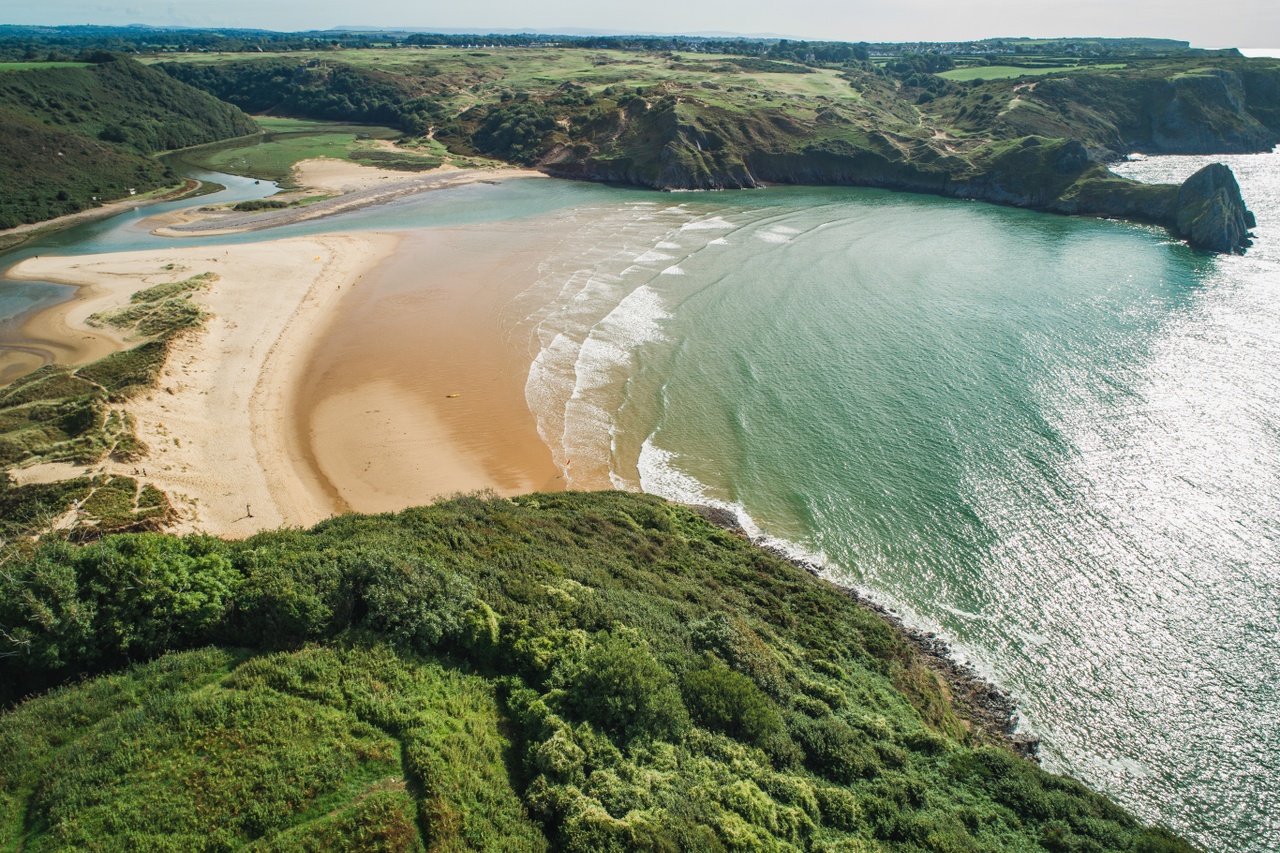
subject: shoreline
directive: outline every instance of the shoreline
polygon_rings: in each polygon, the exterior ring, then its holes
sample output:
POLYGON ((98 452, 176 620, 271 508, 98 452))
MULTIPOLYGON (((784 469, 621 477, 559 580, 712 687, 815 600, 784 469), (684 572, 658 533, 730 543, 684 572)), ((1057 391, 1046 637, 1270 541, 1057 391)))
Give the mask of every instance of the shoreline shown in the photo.
MULTIPOLYGON (((317 195, 334 194, 333 198, 324 198, 302 206, 263 212, 236 212, 230 208, 196 207, 156 217, 152 235, 167 237, 192 237, 219 236, 258 231, 320 219, 377 205, 425 192, 440 190, 476 183, 494 183, 515 179, 549 177, 543 172, 519 168, 467 169, 443 166, 426 173, 407 173, 365 166, 345 161, 320 158, 298 162, 295 167, 298 183, 317 195)), ((292 193, 280 193, 301 200, 314 196, 292 193)))
POLYGON ((393 511, 461 492, 490 491, 506 496, 565 488, 562 474, 540 435, 523 393, 531 359, 513 340, 520 330, 504 326, 504 308, 534 280, 537 262, 545 255, 548 232, 557 232, 555 219, 530 222, 432 228, 403 235, 397 252, 382 259, 342 300, 341 313, 332 315, 321 347, 313 347, 306 357, 305 378, 298 386, 291 443, 298 463, 340 509, 361 512, 393 511))
POLYGON ((126 211, 158 203, 181 200, 188 197, 198 197, 198 192, 205 183, 195 178, 186 177, 181 186, 160 189, 151 194, 120 199, 72 213, 33 223, 27 223, 0 231, 0 254, 17 248, 35 237, 57 232, 73 226, 108 218, 126 211))
POLYGON ((706 521, 749 542, 764 551, 806 572, 877 615, 905 640, 920 657, 923 663, 945 684, 954 708, 984 737, 1037 764, 1040 738, 1035 735, 1016 731, 1020 719, 1017 701, 1003 688, 968 664, 958 660, 947 641, 933 632, 923 631, 909 625, 896 613, 851 587, 831 580, 822 567, 751 536, 741 525, 733 512, 719 507, 699 504, 688 506, 706 521))
POLYGON ((22 359, 83 364, 141 342, 86 324, 90 314, 123 306, 137 290, 214 271, 220 278, 193 296, 210 315, 203 327, 178 334, 153 389, 123 403, 148 453, 127 464, 106 460, 91 466, 41 462, 12 472, 19 485, 62 480, 99 472, 141 477, 170 495, 179 515, 170 533, 204 532, 234 538, 284 526, 308 526, 343 511, 383 512, 429 503, 440 496, 483 491, 506 495, 563 489, 565 484, 523 395, 530 360, 504 310, 535 278, 536 268, 563 227, 555 218, 407 232, 358 232, 247 243, 28 259, 9 270, 9 279, 54 281, 78 288, 72 298, 34 313, 10 348, 12 363, 22 359))
MULTIPOLYGON (((143 458, 125 464, 105 459, 87 469, 128 476, 136 469, 147 472, 143 479, 169 494, 181 517, 169 530, 176 533, 200 531, 236 538, 270 527, 315 523, 331 514, 331 508, 292 473, 292 464, 276 438, 280 418, 297 377, 299 347, 307 345, 318 322, 336 307, 342 286, 356 279, 382 255, 394 250, 397 236, 364 232, 358 237, 330 235, 233 246, 173 248, 96 255, 30 258, 11 270, 9 277, 61 281, 81 288, 72 299, 38 313, 32 320, 68 337, 85 334, 84 319, 93 311, 128 302, 130 295, 141 288, 215 271, 220 279, 194 297, 211 315, 203 326, 177 336, 153 389, 121 404, 136 422, 138 438, 149 448, 143 458)), ((49 482, 81 476, 87 467, 64 463, 44 463, 12 471, 18 483, 49 482)), ((118 351, 133 343, 118 338, 110 351, 118 351)))

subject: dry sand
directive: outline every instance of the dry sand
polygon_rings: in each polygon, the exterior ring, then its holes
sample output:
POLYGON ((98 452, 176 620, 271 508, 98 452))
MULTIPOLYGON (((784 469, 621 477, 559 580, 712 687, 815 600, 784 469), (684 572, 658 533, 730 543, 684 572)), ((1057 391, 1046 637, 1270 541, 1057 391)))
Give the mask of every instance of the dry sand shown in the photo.
MULTIPOLYGON (((547 235, 528 223, 393 234, 365 232, 236 245, 31 259, 14 268, 9 276, 78 285, 76 298, 32 317, 19 346, 46 347, 59 363, 75 364, 100 357, 129 343, 85 325, 87 315, 123 303, 140 288, 213 270, 221 279, 197 295, 213 315, 205 327, 178 341, 154 392, 125 404, 150 454, 138 464, 105 462, 95 468, 125 475, 143 467, 146 479, 173 496, 183 516, 177 528, 237 537, 283 525, 308 525, 341 511, 393 511, 448 494, 488 488, 506 495, 564 485, 523 398, 529 355, 502 326, 502 308, 534 277, 547 235)), ((82 474, 82 467, 50 463, 13 472, 20 483, 61 479, 82 474)))
MULTIPOLYGON (((44 257, 24 261, 9 276, 81 285, 77 298, 38 315, 28 324, 72 340, 86 335, 84 320, 91 312, 126 302, 130 294, 143 287, 208 271, 216 272, 221 279, 197 296, 214 314, 203 329, 183 336, 175 345, 155 391, 124 405, 137 421, 139 436, 149 448, 149 457, 135 464, 104 463, 100 468, 124 475, 143 467, 149 480, 175 498, 183 515, 179 528, 234 536, 284 524, 308 524, 332 514, 333 506, 304 479, 296 476, 288 429, 289 408, 301 363, 346 287, 396 246, 396 236, 364 233, 358 236, 329 236, 236 246, 174 249, 72 257, 44 257)), ((14 472, 20 483, 78 475, 82 469, 68 465, 45 465, 14 472)), ((100 356, 97 350, 63 361, 70 364, 100 356)))

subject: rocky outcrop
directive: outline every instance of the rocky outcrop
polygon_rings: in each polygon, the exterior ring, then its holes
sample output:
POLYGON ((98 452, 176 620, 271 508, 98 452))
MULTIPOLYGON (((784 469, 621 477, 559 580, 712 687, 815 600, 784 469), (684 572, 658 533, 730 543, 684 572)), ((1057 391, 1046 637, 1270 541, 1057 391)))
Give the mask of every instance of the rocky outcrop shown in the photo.
POLYGON ((1241 250, 1250 244, 1249 231, 1256 224, 1252 213, 1246 208, 1237 182, 1229 167, 1220 163, 1206 166, 1185 181, 1178 192, 1175 214, 1175 232, 1194 247, 1219 252, 1232 252, 1241 250))

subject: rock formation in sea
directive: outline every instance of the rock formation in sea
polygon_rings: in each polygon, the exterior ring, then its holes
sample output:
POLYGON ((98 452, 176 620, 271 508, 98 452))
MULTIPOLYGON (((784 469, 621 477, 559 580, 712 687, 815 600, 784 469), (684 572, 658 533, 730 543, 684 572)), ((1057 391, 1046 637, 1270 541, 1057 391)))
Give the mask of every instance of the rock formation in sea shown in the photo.
POLYGON ((1249 229, 1256 225, 1254 216, 1245 206, 1238 183, 1229 167, 1219 162, 1202 168, 1183 183, 1177 195, 1175 215, 1175 232, 1195 247, 1221 252, 1239 251, 1249 245, 1249 229))

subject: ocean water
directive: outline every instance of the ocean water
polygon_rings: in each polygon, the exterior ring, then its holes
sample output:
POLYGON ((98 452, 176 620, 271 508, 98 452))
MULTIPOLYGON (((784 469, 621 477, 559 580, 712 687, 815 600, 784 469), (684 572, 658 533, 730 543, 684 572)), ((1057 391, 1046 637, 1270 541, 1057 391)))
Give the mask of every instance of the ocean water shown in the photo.
MULTIPOLYGON (((1024 727, 1042 737, 1042 762, 1107 791, 1148 819, 1167 822, 1213 850, 1280 850, 1280 154, 1229 158, 1260 221, 1257 246, 1242 257, 1197 254, 1156 228, 1101 220, 1060 218, 978 204, 860 190, 810 189, 656 197, 592 210, 573 248, 547 260, 541 278, 511 310, 531 331, 527 400, 571 487, 625 487, 733 508, 753 532, 822 562, 832 578, 858 586, 920 626, 948 636, 959 654, 1019 697, 1024 727)), ((1120 167, 1141 180, 1180 180, 1212 158, 1157 158, 1120 167)))
MULTIPOLYGON (((151 237, 134 213, 60 233, 0 259, 2 267, 27 254, 92 252, 267 239, 340 230, 429 228, 553 216, 563 237, 548 248, 535 280, 505 310, 504 325, 532 362, 525 393, 539 429, 571 487, 642 489, 676 499, 730 506, 753 533, 821 562, 832 578, 857 586, 914 624, 949 637, 958 654, 1020 698, 1024 727, 1042 737, 1043 763, 1106 791, 1148 819, 1166 822, 1212 849, 1260 853, 1280 847, 1280 406, 1280 154, 1228 158, 1259 221, 1257 245, 1242 257, 1194 253, 1157 227, 1057 217, 975 203, 860 189, 782 188, 748 192, 664 194, 547 180, 517 181, 430 193, 331 219, 236 237, 171 240, 151 237)), ((67 294, 56 285, 3 283, 0 322, 67 294)), ((1212 158, 1152 158, 1119 167, 1143 180, 1179 180, 1212 158)), ((236 198, 268 194, 270 186, 218 177, 236 198)))

